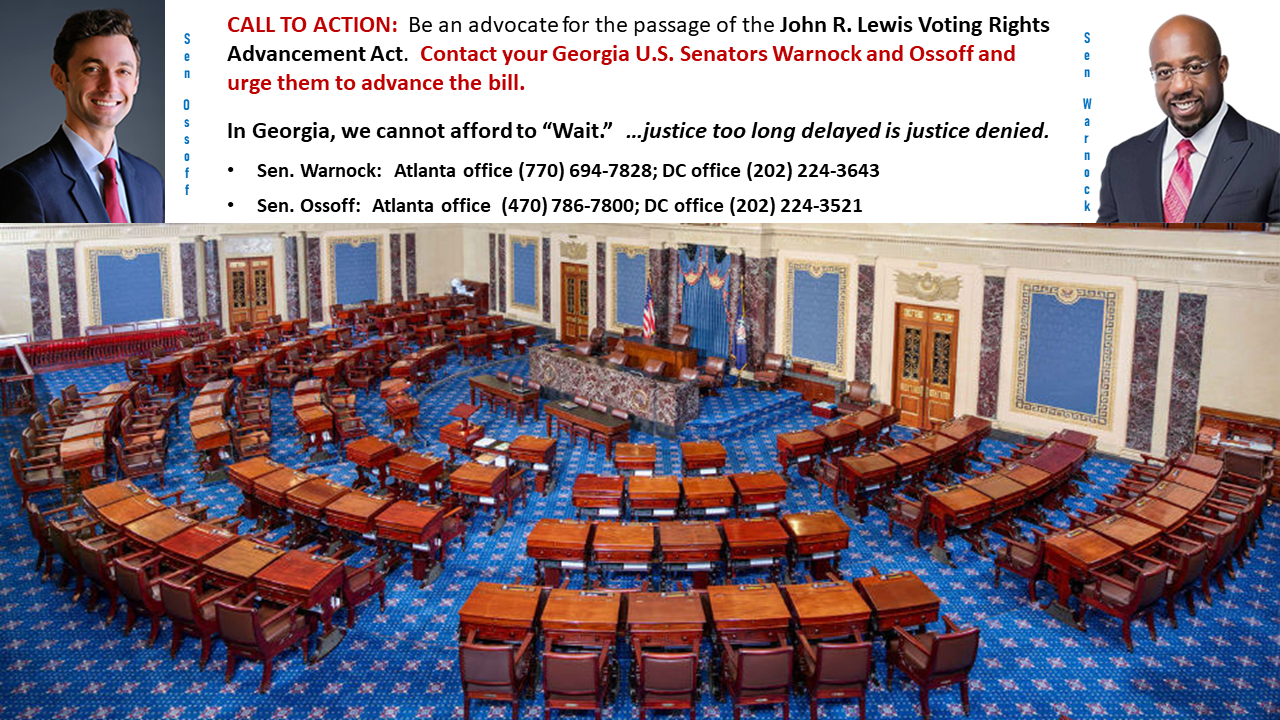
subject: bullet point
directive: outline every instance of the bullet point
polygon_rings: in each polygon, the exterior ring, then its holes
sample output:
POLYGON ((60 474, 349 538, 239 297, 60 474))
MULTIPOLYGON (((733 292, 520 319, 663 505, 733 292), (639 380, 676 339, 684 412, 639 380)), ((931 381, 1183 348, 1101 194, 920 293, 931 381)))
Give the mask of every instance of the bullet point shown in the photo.
POLYGON ((233 172, 234 170, 234 168, 232 167, 228 167, 228 172, 233 172))
POLYGON ((234 205, 234 203, 233 202, 229 202, 227 203, 228 207, 233 207, 234 205))

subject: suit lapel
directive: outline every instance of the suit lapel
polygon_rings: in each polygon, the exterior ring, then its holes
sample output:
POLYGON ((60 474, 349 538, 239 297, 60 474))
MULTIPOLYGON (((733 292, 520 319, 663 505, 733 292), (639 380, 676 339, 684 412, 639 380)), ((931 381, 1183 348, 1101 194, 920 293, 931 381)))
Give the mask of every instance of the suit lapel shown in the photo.
POLYGON ((86 223, 110 223, 104 204, 93 183, 87 175, 70 142, 60 128, 56 133, 51 142, 52 149, 62 172, 68 181, 67 192, 79 208, 86 223))
POLYGON ((1204 222, 1211 210, 1245 157, 1252 144, 1248 137, 1246 120, 1233 108, 1229 108, 1209 153, 1200 179, 1193 191, 1192 198, 1186 214, 1185 222, 1204 222))
POLYGON ((1163 204, 1164 190, 1161 186, 1162 168, 1162 153, 1168 126, 1167 121, 1152 130, 1147 137, 1148 144, 1145 153, 1140 159, 1140 168, 1137 192, 1138 192, 1139 207, 1145 210, 1144 214, 1159 219, 1164 217, 1163 204))

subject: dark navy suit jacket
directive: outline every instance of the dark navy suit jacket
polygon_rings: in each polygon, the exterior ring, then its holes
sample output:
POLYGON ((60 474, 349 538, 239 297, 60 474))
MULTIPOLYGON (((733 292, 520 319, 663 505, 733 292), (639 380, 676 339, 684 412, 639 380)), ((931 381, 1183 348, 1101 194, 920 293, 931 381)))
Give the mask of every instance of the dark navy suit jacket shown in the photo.
MULTIPOLYGON (((1280 134, 1245 118, 1229 106, 1194 190, 1183 222, 1280 222, 1280 134)), ((1167 120, 1153 130, 1125 141, 1110 151, 1101 180, 1098 222, 1162 223, 1163 219, 1162 154, 1168 126, 1167 120)))
MULTIPOLYGON (((49 142, 0 170, 0 223, 109 223, 109 218, 102 199, 60 127, 49 142)), ((119 171, 125 185, 131 221, 135 223, 164 223, 164 187, 162 175, 149 163, 120 149, 119 154, 119 171)))

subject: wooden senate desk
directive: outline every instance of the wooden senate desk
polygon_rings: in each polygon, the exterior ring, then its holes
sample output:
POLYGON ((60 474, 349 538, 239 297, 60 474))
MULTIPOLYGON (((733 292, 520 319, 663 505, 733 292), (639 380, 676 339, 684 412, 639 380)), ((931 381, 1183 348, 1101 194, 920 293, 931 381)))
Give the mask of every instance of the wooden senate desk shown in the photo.
POLYGON ((125 525, 122 530, 125 536, 149 549, 154 549, 163 541, 197 526, 199 522, 194 518, 169 508, 145 516, 125 525))
POLYGON ((183 532, 171 536, 160 543, 159 548, 163 555, 178 566, 191 566, 203 564, 206 560, 240 539, 238 535, 228 530, 203 523, 201 523, 183 532))
POLYGON ((591 544, 591 556, 598 584, 605 585, 605 572, 640 572, 649 577, 656 561, 656 526, 652 523, 624 523, 609 521, 596 522, 591 544))
POLYGON ((741 568, 759 569, 768 568, 771 578, 778 579, 780 567, 786 558, 789 541, 788 533, 776 517, 766 516, 757 518, 725 518, 721 523, 728 551, 730 579, 736 579, 736 569, 741 568))
POLYGON ((1163 533, 1171 532, 1181 526, 1189 517, 1192 511, 1154 497, 1143 496, 1129 503, 1119 509, 1120 513, 1129 517, 1135 518, 1156 527, 1163 533))
POLYGON ((325 508, 325 520, 329 524, 351 533, 360 535, 367 539, 375 539, 377 517, 387 508, 395 502, 394 498, 373 496, 363 492, 350 492, 336 499, 325 508))
POLYGON ((518 642, 527 634, 532 632, 543 604, 542 588, 538 586, 515 585, 479 582, 459 611, 459 637, 469 641, 473 632, 476 639, 496 641, 518 642))
POLYGON ((692 573, 693 587, 701 589, 707 587, 713 579, 723 579, 724 539, 719 524, 711 521, 677 521, 658 523, 659 555, 665 582, 669 587, 671 576, 676 573, 692 573))
POLYGON ((478 507, 489 506, 493 511, 493 516, 488 534, 493 534, 505 524, 506 517, 511 513, 508 489, 509 474, 506 467, 485 465, 474 462, 469 462, 454 470, 450 477, 451 490, 474 512, 478 507))
POLYGON ((204 560, 203 566, 221 585, 236 585, 248 582, 261 570, 283 557, 286 551, 282 548, 244 537, 240 537, 215 554, 204 560))
POLYGON ((611 458, 615 444, 627 440, 630 435, 631 424, 629 420, 615 417, 609 414, 600 412, 568 400, 562 400, 545 404, 546 418, 546 435, 551 436, 553 419, 559 424, 569 427, 582 427, 593 433, 599 433, 605 438, 606 458, 611 458))
POLYGON ((380 488, 386 488, 387 465, 397 456, 405 451, 397 445, 372 435, 368 436, 346 443, 345 448, 346 458, 357 466, 358 479, 354 486, 358 488, 371 482, 365 477, 365 470, 370 470, 376 473, 380 488))
POLYGON ((1268 456, 1274 461, 1280 459, 1280 419, 1210 407, 1200 407, 1199 412, 1199 422, 1195 450, 1197 455, 1220 458, 1225 449, 1252 451, 1268 456))
POLYGON ((1038 495, 1049 487, 1054 478, 1051 474, 1033 466, 1021 463, 1012 463, 999 470, 996 474, 1010 479, 1025 487, 1030 495, 1038 495))
POLYGON ((790 513, 782 516, 782 522, 790 541, 790 558, 788 576, 792 576, 801 562, 808 562, 811 577, 824 579, 830 571, 838 571, 841 552, 849 547, 850 528, 836 512, 829 511, 790 513))
POLYGON ((287 509, 286 495, 291 490, 317 477, 308 473, 285 467, 257 478, 254 483, 253 493, 256 498, 266 505, 282 510, 287 509))
POLYGON ((1187 510, 1198 510, 1208 497, 1209 491, 1174 481, 1162 480, 1145 493, 1145 497, 1157 499, 1187 510))
POLYGON ((718 636, 735 645, 785 642, 791 619, 791 614, 777 585, 771 583, 711 586, 706 590, 714 629, 718 636))
POLYGON ((642 367, 649 359, 656 359, 666 363, 663 373, 668 378, 678 378, 681 368, 697 368, 697 349, 689 346, 672 344, 651 339, 647 340, 632 338, 625 338, 620 341, 620 346, 627 354, 629 367, 642 367))
POLYGON ((681 443, 682 466, 684 474, 716 475, 727 465, 727 453, 723 445, 717 441, 689 441, 681 443))
POLYGON ((869 449, 875 445, 883 426, 883 421, 880 415, 865 409, 856 413, 842 416, 839 421, 842 425, 846 425, 858 431, 861 440, 864 446, 869 449))
POLYGON ((615 446, 614 467, 620 472, 630 471, 637 475, 652 475, 656 469, 657 457, 657 449, 655 444, 620 443, 615 446))
MULTIPOLYGON (((264 599, 283 604, 297 603, 320 614, 324 634, 329 635, 332 629, 332 619, 344 578, 344 563, 339 560, 295 550, 289 550, 253 574, 254 588, 264 599)), ((321 651, 326 653, 341 639, 341 635, 330 641, 321 638, 321 651)))
POLYGON ((629 515, 636 518, 674 518, 679 506, 681 495, 681 488, 679 478, 675 476, 665 476, 649 477, 633 476, 627 479, 627 502, 629 515))
POLYGON ((991 421, 984 418, 968 415, 962 415, 935 427, 936 432, 957 442, 959 446, 957 452, 960 459, 965 457, 977 455, 978 447, 981 441, 990 434, 992 427, 991 421))
POLYGON ((907 482, 914 484, 922 483, 931 464, 932 459, 928 451, 909 443, 904 443, 879 451, 881 455, 895 464, 898 469, 896 475, 898 483, 907 482))
POLYGON ((1217 476, 1209 475, 1184 467, 1173 467, 1162 478, 1162 482, 1169 482, 1204 492, 1211 492, 1216 488, 1218 481, 1217 476))
POLYGON ((89 511, 104 523, 114 528, 120 528, 148 515, 171 508, 148 494, 144 493, 125 498, 89 511))
POLYGON ((838 398, 845 392, 845 384, 843 380, 831 377, 798 372, 791 370, 785 370, 780 384, 782 389, 798 391, 806 402, 823 402, 836 403, 838 398))
POLYGON ((485 437, 485 426, 469 422, 469 418, 480 409, 476 406, 467 404, 458 404, 449 414, 460 419, 442 427, 439 432, 439 440, 449 447, 449 462, 453 464, 455 451, 460 451, 465 456, 470 456, 474 444, 485 437))
POLYGON ((1084 582, 1094 569, 1111 563, 1124 553, 1124 547, 1089 529, 1081 527, 1047 536, 1044 541, 1045 549, 1044 561, 1047 571, 1047 579, 1055 587, 1056 599, 1046 608, 1052 616, 1083 631, 1083 625, 1076 614, 1070 609, 1069 600, 1075 592, 1074 586, 1084 582))
POLYGON ((737 510, 739 517, 750 513, 766 513, 777 514, 785 501, 788 485, 787 480, 777 472, 771 471, 730 474, 729 478, 735 489, 737 510))
MULTIPOLYGON (((448 510, 445 506, 401 500, 393 503, 373 517, 377 540, 390 543, 392 547, 409 546, 412 560, 412 577, 424 587, 435 581, 442 570, 443 551, 441 533, 448 510)), ((396 553, 396 561, 398 565, 400 555, 396 553)))
POLYGON ((684 477, 681 481, 685 504, 685 514, 696 517, 722 516, 727 515, 736 502, 736 492, 730 480, 723 476, 709 476, 705 477, 684 477))
POLYGON ((555 487, 555 462, 557 442, 554 438, 528 435, 520 435, 508 446, 507 455, 511 462, 523 466, 527 465, 534 475, 534 486, 536 491, 544 495, 549 494, 555 487))
POLYGON ((861 523, 868 513, 869 500, 880 496, 884 491, 892 488, 897 476, 897 464, 877 452, 839 458, 838 465, 847 500, 841 511, 847 517, 861 523))
POLYGON ((403 452, 391 460, 388 466, 390 475, 399 481, 400 492, 398 494, 403 497, 411 497, 413 493, 407 492, 408 486, 414 486, 427 493, 432 503, 439 503, 439 495, 444 485, 440 479, 443 473, 444 463, 442 459, 414 452, 403 452))
POLYGON ((324 449, 324 444, 333 437, 334 423, 333 414, 327 406, 322 404, 308 406, 294 411, 301 431, 305 435, 304 449, 314 449, 308 459, 312 462, 317 462, 329 459, 329 455, 324 449))
POLYGON ((961 446, 958 442, 944 435, 937 433, 926 434, 910 439, 909 443, 929 453, 931 458, 931 476, 945 483, 949 478, 949 472, 958 470, 963 472, 967 467, 956 468, 954 464, 961 446))
POLYGON ((583 473, 576 478, 572 490, 572 501, 575 511, 575 517, 621 517, 623 509, 625 485, 625 480, 622 476, 602 475, 583 473))
POLYGON ((1101 520, 1091 523, 1087 527, 1094 532, 1121 546, 1127 551, 1140 551, 1158 539, 1161 533, 1160 528, 1133 517, 1129 517, 1122 514, 1114 514, 1101 520))
POLYGON ((293 515, 294 526, 289 536, 290 546, 297 546, 317 535, 321 535, 327 540, 334 540, 333 528, 324 527, 325 508, 344 495, 353 492, 351 488, 322 477, 316 477, 289 490, 285 496, 285 509, 293 515))
POLYGON ((525 413, 531 411, 536 420, 539 416, 539 394, 537 390, 520 385, 516 385, 488 374, 470 377, 470 403, 475 405, 478 393, 482 403, 488 399, 491 412, 496 410, 497 406, 504 404, 515 409, 518 423, 523 424, 525 413))
POLYGON ((634 649, 691 648, 696 652, 700 645, 707 622, 706 611, 700 594, 692 592, 642 592, 628 595, 626 599, 626 625, 634 649))
POLYGON ((801 431, 779 434, 776 438, 778 462, 785 474, 788 470, 789 466, 793 461, 798 464, 800 474, 806 476, 811 475, 813 461, 823 453, 826 441, 824 436, 812 430, 801 431))
POLYGON ((595 525, 588 521, 542 518, 531 529, 526 539, 526 554, 533 560, 538 584, 553 587, 560 585, 562 572, 576 570, 586 573, 587 553, 595 525))
POLYGON ((617 636, 622 612, 622 594, 606 590, 574 590, 557 588, 551 590, 545 602, 541 615, 541 625, 547 652, 559 646, 598 648, 612 648, 617 636))
POLYGON ((923 626, 938 619, 941 601, 939 597, 911 571, 902 571, 883 575, 876 575, 857 579, 856 585, 871 608, 876 631, 887 634, 897 627, 923 626))
POLYGON ((81 502, 92 514, 99 508, 145 492, 130 480, 119 480, 114 482, 108 483, 85 489, 81 496, 81 502))
POLYGON ((842 422, 837 421, 814 427, 814 431, 824 438, 823 453, 833 458, 846 455, 854 450, 861 437, 861 433, 856 427, 842 422))
POLYGON ((946 540, 949 527, 964 535, 976 524, 984 522, 991 517, 994 505, 992 498, 965 484, 954 484, 935 490, 927 491, 924 497, 936 537, 936 543, 930 551, 936 559, 947 564, 952 564, 946 548, 946 540))
POLYGON ((823 580, 816 582, 788 585, 783 588, 797 626, 797 630, 812 642, 855 636, 855 632, 868 632, 872 615, 870 606, 852 582, 841 580, 823 580))

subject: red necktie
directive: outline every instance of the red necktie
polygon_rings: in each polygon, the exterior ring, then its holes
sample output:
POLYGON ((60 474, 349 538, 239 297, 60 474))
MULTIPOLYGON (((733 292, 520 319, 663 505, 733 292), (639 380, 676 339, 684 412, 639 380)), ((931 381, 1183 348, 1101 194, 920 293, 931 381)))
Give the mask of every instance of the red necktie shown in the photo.
POLYGON ((120 203, 116 169, 116 160, 108 157, 98 166, 104 177, 104 204, 111 223, 128 223, 126 216, 120 203))
POLYGON ((1192 194, 1192 177, 1188 157, 1196 151, 1190 139, 1182 139, 1177 146, 1178 158, 1171 176, 1163 202, 1164 220, 1169 223, 1183 223, 1192 194))

